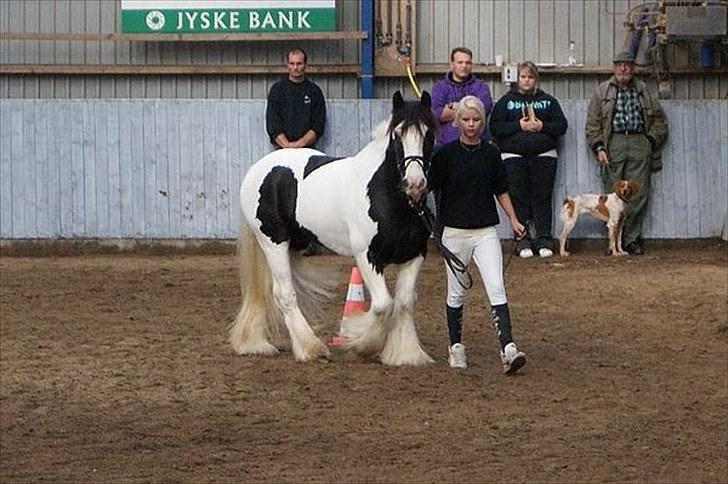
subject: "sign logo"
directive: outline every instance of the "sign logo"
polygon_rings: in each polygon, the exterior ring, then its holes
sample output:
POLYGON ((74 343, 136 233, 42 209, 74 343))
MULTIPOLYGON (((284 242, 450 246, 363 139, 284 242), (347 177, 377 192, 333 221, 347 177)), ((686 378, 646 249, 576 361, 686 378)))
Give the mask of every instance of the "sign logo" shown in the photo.
POLYGON ((283 32, 299 32, 334 31, 336 27, 336 17, 335 0, 120 0, 121 8, 121 32, 126 33, 137 33, 180 34, 201 33, 205 34, 283 32))
POLYGON ((165 21, 165 17, 163 13, 157 10, 151 10, 147 15, 145 19, 146 24, 150 29, 155 31, 160 30, 164 27, 165 21))

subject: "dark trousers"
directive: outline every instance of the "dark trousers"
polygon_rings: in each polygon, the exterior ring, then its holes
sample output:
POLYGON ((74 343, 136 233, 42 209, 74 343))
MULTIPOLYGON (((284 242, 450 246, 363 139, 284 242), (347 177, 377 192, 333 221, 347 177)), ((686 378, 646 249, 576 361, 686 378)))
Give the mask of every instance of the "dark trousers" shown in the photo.
POLYGON ((505 159, 504 162, 509 180, 509 193, 513 203, 516 215, 521 223, 526 226, 532 223, 535 230, 534 239, 528 235, 516 243, 516 251, 530 247, 536 251, 542 248, 552 249, 553 240, 552 229, 552 196, 557 164, 557 158, 548 156, 520 156, 505 159))

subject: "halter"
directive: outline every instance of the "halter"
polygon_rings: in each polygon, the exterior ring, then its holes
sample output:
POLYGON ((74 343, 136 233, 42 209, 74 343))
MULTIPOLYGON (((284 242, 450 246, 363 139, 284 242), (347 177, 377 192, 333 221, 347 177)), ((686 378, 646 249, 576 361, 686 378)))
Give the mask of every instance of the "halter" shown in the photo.
POLYGON ((417 155, 409 155, 397 161, 397 165, 401 176, 403 177, 411 163, 417 163, 422 169, 426 175, 426 162, 423 156, 417 155))

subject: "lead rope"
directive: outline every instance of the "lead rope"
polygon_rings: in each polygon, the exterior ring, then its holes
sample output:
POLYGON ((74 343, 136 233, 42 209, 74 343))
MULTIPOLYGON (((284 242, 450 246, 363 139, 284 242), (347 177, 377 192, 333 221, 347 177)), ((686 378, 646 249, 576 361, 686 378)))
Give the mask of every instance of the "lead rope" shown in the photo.
POLYGON ((464 289, 469 290, 473 284, 472 278, 468 271, 466 265, 442 243, 441 238, 442 234, 438 227, 436 227, 435 218, 432 212, 426 204, 423 199, 417 207, 417 213, 423 223, 432 235, 434 239, 439 251, 449 268, 455 276, 457 281, 464 289))

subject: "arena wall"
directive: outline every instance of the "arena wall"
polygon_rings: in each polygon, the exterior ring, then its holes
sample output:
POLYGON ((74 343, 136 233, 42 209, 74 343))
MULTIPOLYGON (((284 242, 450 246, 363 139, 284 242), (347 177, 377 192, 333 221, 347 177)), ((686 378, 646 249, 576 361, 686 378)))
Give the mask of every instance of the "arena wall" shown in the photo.
MULTIPOLYGON (((240 182, 251 164, 272 149, 264 129, 265 101, 259 100, 3 100, 0 109, 0 240, 78 238, 109 239, 169 239, 174 240, 231 239, 237 236, 237 208, 240 182)), ((644 230, 645 238, 680 239, 720 237, 725 228, 728 203, 728 101, 666 101, 665 107, 670 124, 670 136, 664 151, 664 170, 653 175, 653 193, 644 230)), ((557 208, 565 195, 601 191, 596 167, 584 139, 586 101, 567 101, 562 104, 570 126, 562 141, 553 203, 557 208)), ((387 116, 390 100, 330 100, 326 133, 319 147, 330 155, 343 156, 355 153, 369 141, 372 128, 387 116)), ((582 238, 603 238, 604 224, 585 219, 579 223, 572 236, 582 238)), ((501 238, 511 237, 506 223, 499 227, 501 238)))

